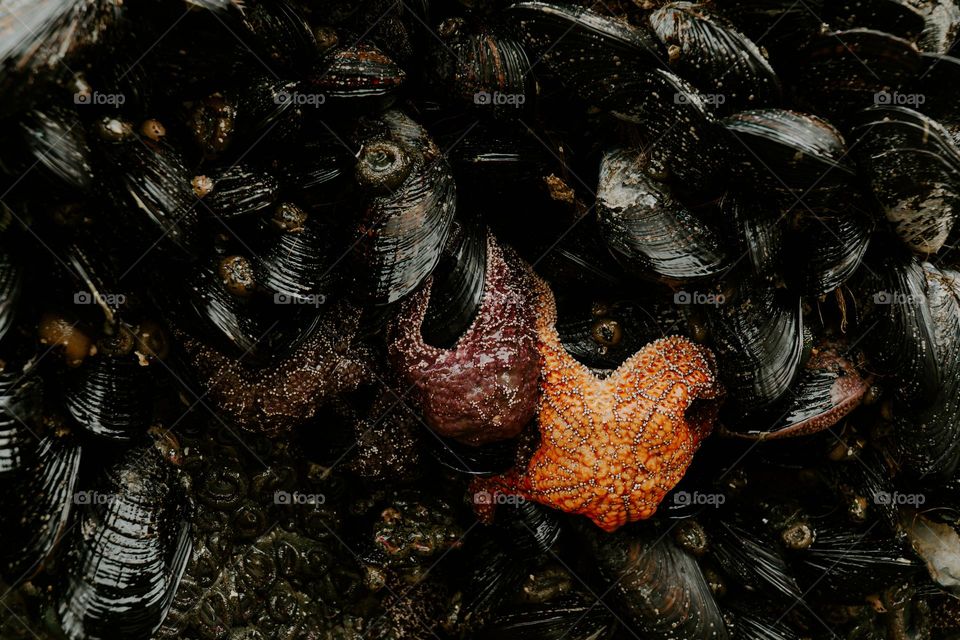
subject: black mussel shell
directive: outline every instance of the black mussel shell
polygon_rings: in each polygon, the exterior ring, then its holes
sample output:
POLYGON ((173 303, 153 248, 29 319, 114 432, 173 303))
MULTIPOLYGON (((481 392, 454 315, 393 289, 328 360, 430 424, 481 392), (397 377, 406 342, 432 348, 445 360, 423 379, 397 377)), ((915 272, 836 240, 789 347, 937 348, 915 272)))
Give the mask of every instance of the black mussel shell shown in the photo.
POLYGON ((815 523, 815 539, 810 545, 791 554, 791 561, 797 572, 798 581, 811 598, 822 599, 852 604, 899 581, 906 581, 924 570, 921 562, 909 551, 904 542, 892 537, 884 537, 881 530, 868 525, 864 530, 849 528, 841 524, 815 523))
POLYGON ((2 480, 3 493, 0 497, 0 505, 9 513, 19 514, 5 525, 0 533, 0 571, 6 580, 16 584, 28 579, 42 569, 43 564, 67 529, 72 506, 75 501, 74 491, 78 476, 81 452, 80 446, 72 436, 51 434, 39 440, 31 434, 28 448, 26 464, 2 480))
POLYGON ((565 350, 580 362, 592 368, 600 370, 613 370, 650 342, 680 332, 684 327, 683 319, 667 301, 635 299, 605 300, 599 297, 586 295, 558 299, 558 316, 556 328, 565 350))
MULTIPOLYGON (((243 256, 226 256, 213 265, 198 265, 190 281, 190 294, 185 306, 188 313, 184 319, 187 326, 198 321, 213 338, 216 345, 226 345, 232 353, 244 354, 245 359, 262 364, 265 360, 275 356, 281 356, 298 345, 311 331, 317 321, 317 306, 322 303, 320 297, 313 299, 317 304, 300 304, 300 295, 289 296, 268 290, 257 281, 258 275, 251 260, 243 256)), ((183 302, 178 302, 176 307, 184 307, 183 302)))
POLYGON ((726 173, 729 151, 722 131, 707 100, 687 81, 667 71, 657 69, 624 81, 622 89, 600 105, 610 111, 615 117, 633 125, 648 158, 652 174, 688 191, 709 195, 719 189, 726 173), (697 158, 697 162, 690 162, 689 158, 697 158))
POLYGON ((725 425, 731 435, 762 440, 805 435, 817 432, 832 426, 860 405, 872 379, 859 371, 857 354, 849 354, 849 348, 843 343, 827 341, 817 345, 790 391, 782 401, 765 410, 725 425))
POLYGON ((611 252, 618 261, 633 274, 679 283, 702 280, 722 274, 732 263, 719 233, 673 197, 667 186, 651 177, 640 150, 618 149, 604 156, 600 171, 600 181, 597 192, 599 225, 611 252))
POLYGON ((862 311, 862 332, 853 339, 862 338, 862 346, 870 361, 872 371, 893 376, 896 381, 895 394, 899 401, 910 407, 928 406, 935 397, 944 379, 942 372, 945 363, 939 360, 936 348, 936 327, 927 294, 927 278, 923 267, 916 259, 897 251, 884 252, 879 246, 874 256, 870 256, 855 285, 858 305, 862 311))
POLYGON ((179 152, 172 146, 140 137, 128 122, 112 117, 104 117, 95 124, 93 135, 97 137, 101 161, 111 179, 104 187, 117 209, 114 233, 120 246, 135 245, 144 254, 154 247, 174 246, 187 253, 192 253, 199 239, 197 229, 198 218, 197 197, 191 184, 192 176, 179 152))
POLYGON ((785 395, 800 372, 804 353, 803 321, 799 297, 780 292, 762 282, 746 279, 714 296, 713 303, 694 308, 702 311, 718 360, 721 377, 731 397, 730 407, 747 412, 769 406, 785 395))
POLYGON ((650 33, 623 20, 602 15, 588 8, 570 4, 529 1, 515 3, 507 11, 509 21, 525 48, 530 52, 534 69, 542 64, 554 76, 580 94, 582 98, 594 104, 601 102, 624 90, 620 83, 640 72, 665 65, 667 57, 661 45, 650 33))
POLYGON ((294 4, 284 0, 256 1, 242 11, 242 21, 252 38, 262 64, 268 65, 275 74, 283 75, 305 70, 317 55, 319 50, 314 32, 294 4))
POLYGON ((107 36, 121 16, 123 4, 114 0, 13 0, 0 8, 0 89, 5 97, 0 113, 7 113, 16 109, 35 92, 48 87, 55 81, 66 77, 88 51, 107 36))
POLYGON ((64 393, 64 403, 71 416, 87 431, 102 437, 118 440, 130 440, 141 435, 147 428, 152 417, 153 392, 154 380, 151 368, 140 364, 133 352, 120 356, 100 354, 86 359, 80 367, 69 372, 64 393))
POLYGON ((723 126, 731 135, 730 148, 734 151, 735 159, 734 173, 746 190, 755 192, 758 186, 767 191, 783 194, 789 198, 783 203, 789 206, 812 190, 845 187, 853 175, 853 168, 846 158, 847 148, 843 137, 833 126, 818 117, 781 109, 766 109, 740 112, 723 120, 723 126))
POLYGON ((28 363, 26 371, 11 363, 6 364, 0 375, 0 478, 4 478, 22 469, 29 461, 36 446, 37 418, 40 412, 42 399, 41 380, 31 371, 32 367, 28 363))
POLYGON ((816 110, 840 121, 858 110, 881 102, 885 93, 888 97, 907 87, 924 71, 919 49, 912 42, 883 31, 861 28, 823 33, 800 53, 798 85, 801 89, 803 99, 815 106, 816 110))
POLYGON ((39 164, 55 178, 80 191, 86 191, 92 187, 94 179, 92 163, 92 153, 83 124, 75 111, 61 107, 52 107, 44 110, 38 109, 29 112, 20 124, 27 148, 39 164))
POLYGON ((446 159, 424 129, 403 113, 393 110, 366 124, 374 133, 364 138, 357 164, 357 179, 365 195, 364 211, 357 227, 358 236, 352 254, 360 260, 363 273, 359 276, 368 296, 380 304, 395 302, 417 288, 430 274, 439 260, 456 210, 456 189, 446 159))
POLYGON ((476 220, 463 221, 455 219, 441 258, 433 274, 430 297, 421 329, 425 342, 438 347, 451 348, 473 322, 483 298, 487 258, 487 245, 486 232, 476 220))
POLYGON ((14 324, 20 310, 24 276, 22 262, 20 258, 11 251, 8 241, 1 241, 0 246, 0 342, 9 333, 14 324))
POLYGON ((960 204, 960 152, 946 129, 937 122, 918 112, 905 107, 870 107, 858 114, 853 132, 857 137, 856 153, 858 161, 887 219, 907 246, 919 254, 934 254, 943 246, 955 222, 960 204))
POLYGON ((930 403, 915 405, 915 410, 908 406, 895 406, 894 411, 895 448, 903 464, 914 474, 949 478, 960 466, 960 278, 960 272, 948 270, 940 270, 927 262, 923 266, 926 282, 926 303, 929 309, 933 330, 932 336, 936 360, 940 369, 940 385, 930 403))
POLYGON ((721 200, 720 207, 732 227, 737 246, 748 258, 755 276, 770 281, 782 270, 783 249, 785 245, 788 231, 785 219, 778 209, 756 197, 728 194, 721 200))
POLYGON ((334 49, 323 57, 310 72, 302 86, 303 90, 316 97, 315 103, 352 110, 359 108, 383 109, 390 106, 395 100, 397 92, 406 80, 406 74, 393 60, 372 44, 362 41, 351 46, 334 49))
POLYGON ((780 97, 780 88, 777 76, 757 46, 725 19, 702 4, 689 2, 672 2, 651 13, 649 19, 652 30, 667 49, 672 70, 688 80, 722 111, 728 112, 777 104, 780 97))
POLYGON ((588 552, 593 556, 600 574, 609 584, 611 598, 629 626, 643 637, 666 640, 679 637, 688 638, 719 639, 728 637, 726 626, 706 579, 694 558, 675 546, 671 538, 650 531, 631 533, 623 531, 607 534, 592 530, 586 532, 588 552))
POLYGON ((850 279, 860 266, 875 228, 875 221, 871 215, 850 198, 839 196, 830 196, 839 206, 826 207, 806 206, 793 210, 789 240, 784 247, 783 260, 787 277, 804 295, 822 296, 832 291, 850 279))
POLYGON ((458 32, 450 37, 439 50, 438 74, 440 84, 446 89, 447 95, 445 99, 454 99, 465 105, 472 105, 479 112, 487 112, 503 118, 518 117, 524 113, 524 107, 532 106, 537 94, 537 83, 531 71, 531 64, 523 47, 514 39, 495 33, 470 33, 462 34, 458 32))
POLYGON ((169 608, 191 553, 191 539, 186 503, 177 476, 177 471, 151 440, 130 448, 105 470, 98 483, 78 501, 78 522, 67 540, 67 563, 71 576, 57 595, 56 614, 68 638, 149 638, 161 624, 169 608))
POLYGON ((213 181, 213 190, 202 197, 201 210, 205 204, 213 214, 224 221, 241 221, 258 213, 264 212, 275 205, 278 198, 279 184, 277 179, 268 173, 242 164, 236 164, 220 172, 214 173, 211 177, 213 181))

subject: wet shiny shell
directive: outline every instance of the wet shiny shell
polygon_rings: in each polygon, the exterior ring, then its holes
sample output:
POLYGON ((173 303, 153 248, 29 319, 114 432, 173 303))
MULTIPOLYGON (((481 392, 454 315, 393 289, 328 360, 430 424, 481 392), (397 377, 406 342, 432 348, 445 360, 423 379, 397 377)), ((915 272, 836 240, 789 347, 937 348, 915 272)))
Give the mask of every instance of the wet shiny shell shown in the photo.
POLYGON ((79 509, 78 523, 69 536, 67 554, 71 575, 58 597, 56 611, 65 633, 70 639, 123 637, 147 638, 159 627, 167 613, 191 552, 190 526, 186 519, 185 506, 173 469, 153 446, 152 441, 131 449, 105 473, 101 482, 88 494, 90 500, 79 509))
MULTIPOLYGON (((399 111, 389 111, 374 122, 382 126, 379 136, 386 135, 398 154, 406 155, 410 165, 409 172, 393 189, 392 176, 404 163, 388 159, 370 159, 369 154, 383 154, 376 146, 366 154, 361 150, 359 161, 381 170, 386 184, 378 187, 370 181, 363 213, 357 231, 360 235, 354 255, 360 262, 367 290, 374 301, 381 304, 395 302, 416 289, 429 275, 439 260, 456 208, 456 190, 449 167, 436 145, 421 126, 399 111)), ((380 137, 364 141, 372 143, 385 140, 380 137)))
POLYGON ((725 19, 712 13, 704 4, 688 2, 673 2, 651 13, 649 19, 653 31, 667 49, 671 68, 679 75, 689 80, 725 112, 776 104, 780 96, 779 82, 775 73, 756 45, 725 19))
POLYGON ((597 192, 599 224, 614 257, 633 273, 676 282, 687 282, 708 278, 719 274, 731 265, 720 234, 673 198, 667 187, 650 177, 639 150, 622 149, 606 154, 600 169, 600 181, 597 192))

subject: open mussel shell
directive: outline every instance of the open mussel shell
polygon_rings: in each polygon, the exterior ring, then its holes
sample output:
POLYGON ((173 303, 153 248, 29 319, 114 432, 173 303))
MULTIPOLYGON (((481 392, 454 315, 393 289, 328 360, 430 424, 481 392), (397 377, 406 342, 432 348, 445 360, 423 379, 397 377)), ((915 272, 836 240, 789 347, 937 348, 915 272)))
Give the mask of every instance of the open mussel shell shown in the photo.
POLYGON ((360 236, 352 253, 361 263, 361 280, 373 301, 380 304, 395 302, 415 290, 429 275, 439 260, 456 210, 456 192, 454 182, 445 158, 423 128, 401 112, 393 110, 365 123, 371 134, 364 137, 357 162, 357 178, 365 197, 364 209, 356 230, 360 236))
POLYGON ((17 517, 10 519, 0 532, 0 572, 11 583, 20 583, 38 572, 66 530, 74 499, 74 491, 78 476, 81 448, 71 435, 49 434, 38 440, 31 433, 24 464, 12 474, 3 476, 0 485, 3 489, 0 504, 7 513, 16 513, 17 517))
POLYGON ((782 401, 762 411, 724 425, 726 434, 757 440, 774 439, 812 434, 832 426, 860 405, 872 379, 859 371, 857 354, 848 354, 849 348, 843 343, 827 341, 815 346, 798 378, 782 401))
POLYGON ((735 155, 734 174, 747 190, 756 191, 758 186, 769 192, 781 193, 790 198, 784 202, 789 206, 813 188, 822 189, 845 187, 853 176, 853 169, 846 157, 847 147, 841 134, 830 124, 815 116, 779 109, 764 109, 739 112, 723 120, 723 126, 732 139, 729 145, 735 155))
POLYGON ((857 137, 856 151, 858 162, 887 218, 906 245, 919 254, 936 253, 945 243, 960 210, 960 152, 948 131, 939 123, 912 109, 896 106, 870 107, 858 114, 853 132, 857 137))
POLYGON ((724 18, 711 12, 704 4, 689 2, 672 2, 651 13, 649 19, 652 30, 667 49, 671 69, 691 82, 724 112, 775 105, 780 99, 780 86, 774 71, 756 45, 724 18))
POLYGON ((307 79, 301 86, 301 90, 315 97, 314 102, 333 108, 341 108, 355 113, 357 109, 381 110, 387 108, 395 101, 397 92, 406 80, 406 73, 389 57, 370 42, 361 41, 351 46, 335 48, 318 61, 308 75, 307 79))
POLYGON ((620 82, 643 71, 665 65, 667 58, 662 46, 648 31, 612 17, 606 16, 585 7, 537 1, 527 1, 514 4, 507 10, 509 20, 520 41, 529 52, 534 66, 542 63, 552 75, 576 91, 583 99, 594 104, 602 102, 613 93, 620 91, 620 82))
POLYGON ((480 445, 515 437, 533 419, 538 398, 538 380, 540 373, 540 356, 537 350, 532 278, 530 269, 511 248, 503 248, 489 233, 487 241, 483 296, 472 322, 451 348, 439 348, 425 342, 421 330, 432 285, 405 301, 390 330, 388 349, 391 362, 400 377, 414 387, 412 394, 428 426, 438 434, 467 444, 480 445))
POLYGON ((447 90, 448 99, 452 98, 464 105, 471 105, 479 112, 486 112, 502 118, 518 117, 524 113, 524 108, 532 105, 537 93, 537 83, 531 71, 531 64, 523 47, 515 39, 496 33, 462 33, 458 31, 449 36, 445 45, 439 48, 437 70, 440 85, 447 90))
POLYGON ((940 383, 930 403, 907 406, 895 406, 894 413, 895 448, 905 466, 914 474, 941 477, 951 477, 960 466, 960 273, 948 270, 940 270, 927 262, 923 266, 926 282, 926 302, 929 308, 933 331, 932 336, 936 360, 940 370, 940 383))
POLYGON ((586 546, 601 576, 609 585, 610 594, 625 622, 631 629, 645 638, 666 640, 679 637, 686 638, 727 639, 728 635, 725 623, 705 577, 693 556, 689 555, 676 546, 670 537, 647 531, 604 533, 592 529, 581 532, 587 538, 586 546))
POLYGON ((927 294, 927 280, 923 266, 903 250, 884 251, 878 246, 874 256, 870 256, 854 286, 862 314, 863 333, 853 339, 862 338, 861 345, 870 361, 871 369, 880 374, 893 376, 896 381, 895 393, 898 400, 911 408, 928 406, 938 392, 944 379, 942 372, 945 363, 938 358, 936 344, 936 327, 927 294))
POLYGON ((800 372, 804 351, 803 322, 800 299, 784 292, 779 292, 770 285, 744 278, 724 292, 707 299, 714 302, 694 309, 702 312, 712 345, 718 357, 720 376, 731 397, 731 406, 743 413, 769 406, 784 396, 800 372))
POLYGON ((148 638, 163 622, 190 557, 192 545, 185 498, 177 478, 177 471, 152 441, 146 439, 122 454, 118 460, 107 467, 99 481, 78 500, 78 522, 66 540, 66 563, 70 568, 70 578, 63 584, 56 597, 56 614, 67 638, 148 638))
POLYGON ((605 155, 600 170, 600 181, 597 191, 599 225, 611 252, 618 261, 633 274, 678 283, 708 279, 728 269, 732 262, 719 233, 673 197, 668 187, 652 177, 640 150, 618 149, 605 155))

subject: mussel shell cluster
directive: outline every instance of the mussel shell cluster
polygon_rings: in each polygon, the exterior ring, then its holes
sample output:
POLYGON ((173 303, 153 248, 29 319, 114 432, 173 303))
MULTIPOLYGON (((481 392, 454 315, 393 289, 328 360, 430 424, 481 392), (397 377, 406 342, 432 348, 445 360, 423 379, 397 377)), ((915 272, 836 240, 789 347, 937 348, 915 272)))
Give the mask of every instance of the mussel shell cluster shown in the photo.
MULTIPOLYGON (((960 114, 953 90, 960 82, 960 4, 955 0, 589 2, 582 0, 168 0, 0 0, 0 612, 0 638, 383 639, 847 638, 949 640, 960 626, 960 259, 960 114), (655 515, 607 534, 585 519, 517 496, 473 492, 488 477, 525 469, 545 438, 546 384, 583 394, 571 380, 546 380, 538 323, 544 316, 541 285, 554 294, 558 343, 593 380, 604 381, 651 342, 678 335, 713 355, 724 401, 713 429, 677 486, 658 486, 655 515)), ((717 407, 698 398, 669 425, 717 407)), ((599 477, 617 463, 600 455, 591 470, 599 477)))

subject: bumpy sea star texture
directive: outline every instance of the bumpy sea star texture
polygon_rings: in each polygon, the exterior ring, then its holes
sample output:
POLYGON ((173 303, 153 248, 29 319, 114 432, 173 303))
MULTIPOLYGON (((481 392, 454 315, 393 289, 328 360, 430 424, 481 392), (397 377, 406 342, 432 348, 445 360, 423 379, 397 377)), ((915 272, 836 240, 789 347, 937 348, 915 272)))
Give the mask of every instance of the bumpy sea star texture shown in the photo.
POLYGON ((392 363, 408 384, 415 386, 413 394, 426 422, 435 432, 468 444, 477 445, 516 436, 533 418, 536 410, 540 357, 537 350, 535 300, 532 294, 533 272, 509 247, 501 248, 490 234, 488 244, 483 297, 474 321, 451 349, 438 348, 425 343, 421 329, 429 301, 429 287, 412 297, 405 305, 392 329, 389 351, 392 363))
POLYGON ((497 494, 514 494, 567 512, 585 515, 605 531, 612 531, 629 522, 650 517, 667 492, 681 479, 701 441, 710 433, 716 420, 722 388, 716 380, 714 359, 711 351, 677 335, 651 342, 602 380, 566 352, 555 329, 556 305, 548 285, 537 278, 538 304, 538 348, 542 357, 541 392, 538 417, 542 441, 525 468, 516 468, 504 474, 475 480, 472 489, 479 517, 489 520, 497 494))
POLYGON ((356 337, 360 313, 355 307, 342 303, 322 315, 313 333, 290 354, 270 367, 253 367, 193 337, 181 335, 182 344, 205 388, 205 394, 216 408, 237 425, 245 429, 275 435, 284 433, 314 417, 318 408, 334 396, 354 390, 368 378, 370 355, 356 337))

